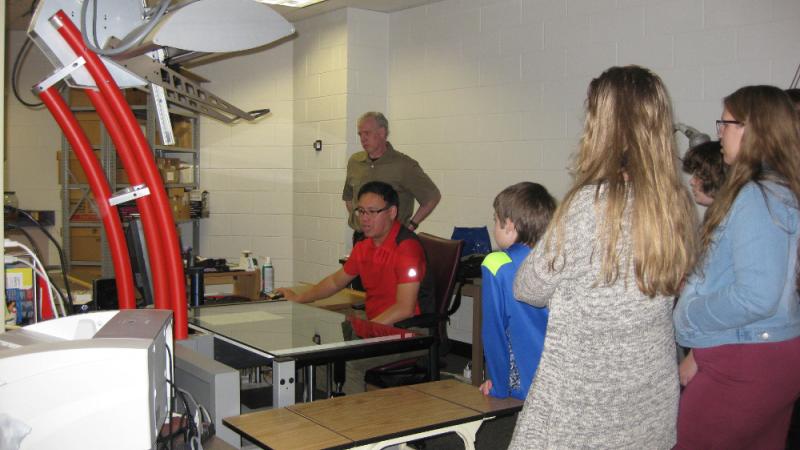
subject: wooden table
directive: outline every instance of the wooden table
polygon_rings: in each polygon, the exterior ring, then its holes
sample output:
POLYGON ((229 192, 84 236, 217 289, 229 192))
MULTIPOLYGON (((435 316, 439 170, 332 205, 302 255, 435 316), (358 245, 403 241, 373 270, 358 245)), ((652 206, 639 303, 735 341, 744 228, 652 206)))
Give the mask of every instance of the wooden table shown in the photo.
POLYGON ((254 271, 211 272, 204 272, 204 282, 206 286, 215 285, 233 285, 233 295, 248 298, 254 300, 258 300, 260 295, 260 284, 261 282, 260 271, 254 271))
POLYGON ((498 415, 513 414, 521 409, 523 402, 515 399, 497 399, 483 396, 475 387, 453 380, 448 380, 373 391, 309 403, 297 404, 284 408, 251 413, 224 419, 223 423, 263 448, 279 449, 344 448, 378 448, 455 431, 462 439, 467 449, 474 449, 475 435, 482 422, 498 415))
MULTIPOLYGON (((327 298, 308 303, 308 305, 333 311, 341 312, 346 310, 350 310, 352 305, 364 304, 366 295, 364 292, 346 288, 327 298)), ((290 288, 296 292, 300 293, 310 289, 312 285, 308 284, 302 284, 302 285, 290 288)))

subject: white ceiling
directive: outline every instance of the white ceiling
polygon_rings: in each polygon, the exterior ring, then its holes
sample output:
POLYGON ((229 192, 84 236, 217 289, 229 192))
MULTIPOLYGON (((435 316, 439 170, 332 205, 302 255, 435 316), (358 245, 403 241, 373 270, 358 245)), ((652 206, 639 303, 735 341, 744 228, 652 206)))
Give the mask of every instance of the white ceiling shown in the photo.
MULTIPOLYGON (((342 8, 351 7, 381 12, 392 12, 427 4, 435 3, 442 0, 328 0, 303 8, 295 8, 279 6, 273 8, 291 22, 296 22, 320 14, 342 8)), ((31 5, 37 0, 6 0, 6 27, 15 30, 23 30, 27 28, 30 17, 31 5)))
POLYGON ((418 6, 437 2, 442 0, 328 0, 303 8, 295 8, 279 6, 273 8, 291 22, 294 22, 327 12, 346 7, 351 7, 381 12, 393 12, 418 6))

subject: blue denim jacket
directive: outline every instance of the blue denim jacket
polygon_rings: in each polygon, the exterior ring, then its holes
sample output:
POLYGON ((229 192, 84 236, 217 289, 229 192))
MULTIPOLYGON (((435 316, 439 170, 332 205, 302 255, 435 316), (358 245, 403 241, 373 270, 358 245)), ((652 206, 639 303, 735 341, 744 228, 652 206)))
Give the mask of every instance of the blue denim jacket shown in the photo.
POLYGON ((673 314, 678 343, 686 347, 701 348, 737 343, 777 342, 800 336, 800 302, 796 288, 796 270, 800 215, 796 200, 788 189, 772 182, 749 183, 742 188, 726 217, 715 232, 711 246, 701 266, 688 280, 673 314))

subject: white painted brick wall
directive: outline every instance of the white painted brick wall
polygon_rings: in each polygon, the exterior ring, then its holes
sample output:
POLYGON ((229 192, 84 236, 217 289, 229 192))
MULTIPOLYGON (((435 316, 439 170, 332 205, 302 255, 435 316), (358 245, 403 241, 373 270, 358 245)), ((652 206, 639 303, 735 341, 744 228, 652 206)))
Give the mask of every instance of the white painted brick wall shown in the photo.
MULTIPOLYGON (((6 86, 4 166, 4 191, 15 191, 21 208, 33 210, 56 210, 56 227, 50 229, 54 236, 59 236, 61 202, 60 191, 57 176, 59 168, 56 157, 56 152, 61 149, 61 133, 56 123, 45 108, 30 109, 21 104, 12 96, 10 84, 10 73, 14 59, 24 40, 24 32, 14 31, 7 34, 6 45, 6 86)), ((51 65, 38 50, 32 49, 28 54, 18 76, 18 90, 22 98, 29 103, 38 103, 38 98, 31 93, 31 87, 52 71, 51 65)), ((58 255, 54 246, 50 246, 50 251, 46 257, 49 264, 58 264, 58 255)))
POLYGON ((271 108, 271 115, 252 123, 245 122, 229 125, 203 117, 200 128, 201 166, 200 187, 210 192, 211 218, 201 221, 201 239, 200 254, 209 257, 224 257, 237 264, 241 250, 251 250, 256 257, 272 256, 277 284, 288 284, 294 279, 292 261, 292 167, 292 127, 294 116, 292 61, 292 42, 257 53, 236 57, 193 69, 212 81, 207 88, 244 110, 271 108))
POLYGON ((353 9, 343 9, 297 23, 299 45, 295 45, 294 55, 295 79, 300 80, 294 93, 296 106, 294 127, 294 233, 295 281, 317 281, 339 267, 338 259, 345 254, 349 246, 351 232, 347 226, 345 208, 341 197, 347 159, 353 152, 360 150, 355 128, 355 119, 363 112, 370 109, 385 110, 387 82, 388 15, 353 9), (310 145, 317 139, 323 140, 323 152, 315 152, 310 145))
MULTIPOLYGON (((744 84, 767 83, 787 87, 797 65, 796 41, 800 40, 800 2, 788 0, 667 0, 449 0, 390 14, 388 111, 393 120, 393 140, 401 150, 415 157, 434 178, 444 195, 441 204, 420 229, 449 237, 453 225, 491 225, 491 201, 499 190, 517 181, 528 180, 542 183, 558 198, 570 187, 568 168, 582 131, 584 97, 589 81, 611 65, 638 64, 653 68, 662 76, 673 96, 676 118, 710 134, 719 115, 721 98, 744 84)), ((469 341, 471 308, 464 308, 458 313, 468 317, 453 320, 451 335, 469 341)), ((678 136, 679 145, 685 147, 686 139, 678 136)))

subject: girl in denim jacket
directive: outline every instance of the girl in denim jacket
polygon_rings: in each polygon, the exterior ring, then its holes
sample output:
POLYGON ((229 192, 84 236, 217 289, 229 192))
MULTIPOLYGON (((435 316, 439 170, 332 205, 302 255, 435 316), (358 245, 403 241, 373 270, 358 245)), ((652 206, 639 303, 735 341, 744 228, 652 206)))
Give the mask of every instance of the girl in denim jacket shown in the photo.
POLYGON ((678 449, 784 449, 793 404, 800 394, 800 302, 798 295, 797 264, 800 217, 798 206, 800 189, 800 122, 787 95, 780 89, 769 86, 747 86, 725 98, 722 118, 716 122, 725 163, 730 165, 727 181, 708 210, 702 230, 703 261, 686 283, 674 313, 677 340, 682 345, 693 349, 680 366, 680 378, 685 387, 681 397, 678 420, 678 449))

